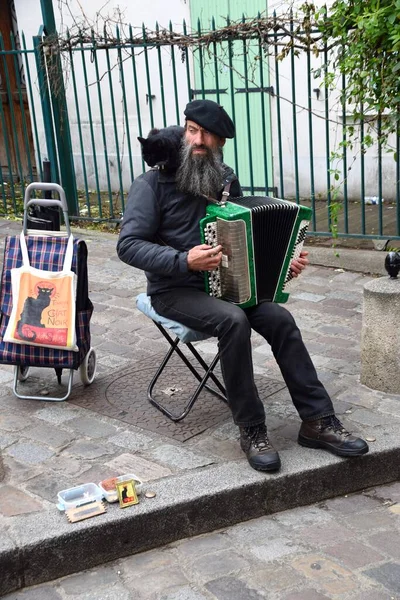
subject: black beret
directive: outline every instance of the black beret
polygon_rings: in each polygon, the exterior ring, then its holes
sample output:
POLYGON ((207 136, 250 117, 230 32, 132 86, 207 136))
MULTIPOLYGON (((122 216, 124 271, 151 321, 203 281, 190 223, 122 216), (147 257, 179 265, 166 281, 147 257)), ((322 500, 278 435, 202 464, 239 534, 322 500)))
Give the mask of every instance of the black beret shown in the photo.
POLYGON ((208 131, 222 138, 233 138, 235 135, 235 128, 234 124, 229 116, 222 106, 210 100, 196 100, 187 104, 184 114, 188 120, 193 121, 208 131))

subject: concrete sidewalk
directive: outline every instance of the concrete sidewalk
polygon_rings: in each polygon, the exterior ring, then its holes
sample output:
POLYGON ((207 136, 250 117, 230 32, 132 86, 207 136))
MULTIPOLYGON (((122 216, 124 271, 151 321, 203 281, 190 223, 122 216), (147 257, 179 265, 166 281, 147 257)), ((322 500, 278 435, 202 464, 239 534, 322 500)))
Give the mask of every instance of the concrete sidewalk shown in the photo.
MULTIPOLYGON (((370 439, 370 453, 359 459, 343 460, 322 451, 303 449, 296 443, 299 421, 267 343, 257 335, 253 336, 255 370, 258 383, 267 390, 265 398, 270 436, 282 457, 282 469, 278 474, 267 475, 252 471, 239 447, 237 429, 227 414, 221 413, 212 426, 179 442, 166 419, 165 432, 152 426, 160 416, 136 391, 138 381, 148 382, 165 345, 154 325, 135 308, 134 297, 145 288, 144 274, 121 263, 115 253, 116 235, 82 230, 78 235, 87 241, 89 253, 89 290, 95 308, 91 323, 92 343, 98 357, 98 374, 92 386, 84 388, 77 377, 70 399, 61 403, 21 400, 12 393, 13 367, 0 366, 0 476, 4 476, 0 489, 0 594, 45 581, 174 541, 249 519, 396 480, 400 473, 400 396, 391 396, 366 388, 359 383, 360 362, 359 351, 363 285, 374 275, 383 274, 384 252, 342 249, 337 257, 331 248, 309 247, 312 265, 297 282, 287 307, 295 316, 319 373, 334 401, 337 413, 349 428, 370 439), (121 510, 117 504, 107 505, 107 513, 72 525, 56 507, 58 491, 132 471, 144 480, 144 490, 156 491, 156 498, 141 497, 140 504, 121 510), (144 406, 141 428, 129 421, 130 407, 144 406)), ((33 369, 23 389, 51 393, 56 384, 53 370, 33 369)), ((21 224, 0 220, 0 236, 2 247, 5 235, 19 233, 21 224)), ((207 359, 216 351, 214 339, 196 345, 207 359)), ((179 426, 185 434, 185 420, 179 426)))

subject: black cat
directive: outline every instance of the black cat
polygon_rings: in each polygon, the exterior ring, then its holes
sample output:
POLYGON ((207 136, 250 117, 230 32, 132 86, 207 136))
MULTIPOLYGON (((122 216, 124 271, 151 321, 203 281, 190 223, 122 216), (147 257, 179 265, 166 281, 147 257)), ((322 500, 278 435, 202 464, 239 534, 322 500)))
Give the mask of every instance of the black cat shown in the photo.
POLYGON ((142 155, 144 160, 148 166, 153 167, 158 166, 160 169, 172 172, 178 168, 179 164, 179 151, 181 146, 184 128, 179 126, 171 126, 161 129, 154 128, 150 131, 147 138, 139 137, 137 138, 142 147, 142 155))
POLYGON ((22 339, 29 341, 34 341, 37 337, 35 332, 29 329, 29 334, 23 333, 23 326, 25 325, 35 327, 45 327, 41 322, 42 311, 50 305, 51 295, 53 288, 41 287, 37 286, 38 292, 37 298, 31 297, 27 297, 25 300, 23 310, 20 316, 20 319, 17 324, 17 332, 22 339))

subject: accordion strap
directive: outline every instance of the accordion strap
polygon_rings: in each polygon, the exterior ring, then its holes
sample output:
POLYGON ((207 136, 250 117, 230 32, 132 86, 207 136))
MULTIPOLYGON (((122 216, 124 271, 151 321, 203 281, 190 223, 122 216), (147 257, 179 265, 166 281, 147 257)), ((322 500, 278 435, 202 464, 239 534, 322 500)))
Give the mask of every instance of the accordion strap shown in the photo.
POLYGON ((222 196, 225 197, 225 201, 230 195, 230 190, 232 182, 233 181, 229 181, 224 187, 224 189, 222 193, 222 196))
POLYGON ((230 195, 230 190, 232 182, 233 181, 228 181, 225 185, 223 190, 222 192, 222 196, 221 200, 218 200, 209 196, 206 196, 209 202, 219 205, 224 205, 227 201, 230 195))

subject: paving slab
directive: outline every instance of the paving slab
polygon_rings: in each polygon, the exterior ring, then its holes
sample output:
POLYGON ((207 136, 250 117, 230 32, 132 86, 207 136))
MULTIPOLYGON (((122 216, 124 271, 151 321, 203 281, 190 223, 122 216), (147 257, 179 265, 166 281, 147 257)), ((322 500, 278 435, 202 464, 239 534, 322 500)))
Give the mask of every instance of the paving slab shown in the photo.
MULTIPOLYGON (((399 395, 390 395, 363 387, 359 381, 359 355, 363 284, 382 273, 384 254, 370 250, 342 250, 340 263, 331 248, 311 248, 310 289, 306 273, 294 283, 294 290, 287 306, 303 329, 313 359, 335 403, 338 415, 351 429, 370 439, 370 453, 358 459, 344 460, 322 451, 300 448, 297 443, 299 420, 273 357, 263 339, 253 334, 256 382, 267 411, 270 436, 282 456, 282 470, 276 474, 264 474, 251 470, 238 444, 238 432, 225 405, 205 391, 186 420, 174 424, 148 403, 146 389, 166 346, 151 323, 135 307, 134 296, 145 289, 144 274, 120 262, 115 255, 116 235, 82 230, 78 235, 87 241, 89 253, 89 294, 95 306, 91 329, 98 360, 98 374, 92 386, 84 387, 76 374, 72 394, 66 402, 19 400, 12 392, 13 367, 0 365, 0 481, 0 564, 0 595, 172 542, 265 515, 322 501, 372 486, 397 480, 400 476, 399 395), (56 507, 58 490, 132 471, 144 481, 144 491, 156 492, 155 498, 140 497, 140 504, 123 509, 117 504, 108 504, 106 513, 72 525, 56 507)), ((213 576, 212 593, 221 599, 250 592, 235 571, 245 569, 243 560, 232 552, 224 561, 205 559, 201 565, 203 581, 213 576), (224 562, 232 567, 228 574, 220 567, 224 562)), ((172 372, 167 375, 158 392, 167 404, 178 407, 192 385, 182 367, 172 363, 172 372)), ((58 386, 53 370, 35 368, 24 386, 41 391, 64 390, 67 373, 63 375, 63 386, 58 386)), ((200 598, 204 596, 190 588, 178 565, 170 565, 171 590, 165 592, 165 598, 200 598)), ((260 546, 251 556, 262 565, 272 553, 291 561, 290 551, 303 547, 297 540, 291 548, 284 535, 268 549, 260 546)), ((331 562, 317 563, 331 575, 318 598, 329 597, 337 582, 334 576, 337 553, 333 538, 331 562)), ((292 560, 288 574, 313 580, 318 570, 292 560)), ((370 530, 371 546, 368 556, 378 555, 386 542, 378 527, 370 530)), ((383 578, 395 581, 396 569, 386 559, 381 569, 368 574, 378 582, 383 578)), ((198 351, 208 360, 216 350, 214 340, 197 343, 198 351)), ((20 232, 20 223, 2 220, 1 233, 14 235, 20 232)), ((355 518, 350 512, 346 516, 350 527, 363 527, 355 518)), ((207 554, 229 552, 229 548, 209 548, 207 554)), ((396 543, 390 541, 391 557, 397 560, 396 543)), ((343 585, 348 588, 352 580, 343 572, 343 585)), ((343 562, 357 559, 350 554, 338 557, 343 562)), ((273 528, 287 527, 278 518, 273 528)), ((49 599, 59 597, 48 588, 49 599)), ((131 593, 139 599, 143 588, 131 593)), ((310 529, 309 540, 318 534, 310 529)), ((316 515, 310 512, 310 527, 316 515)))

